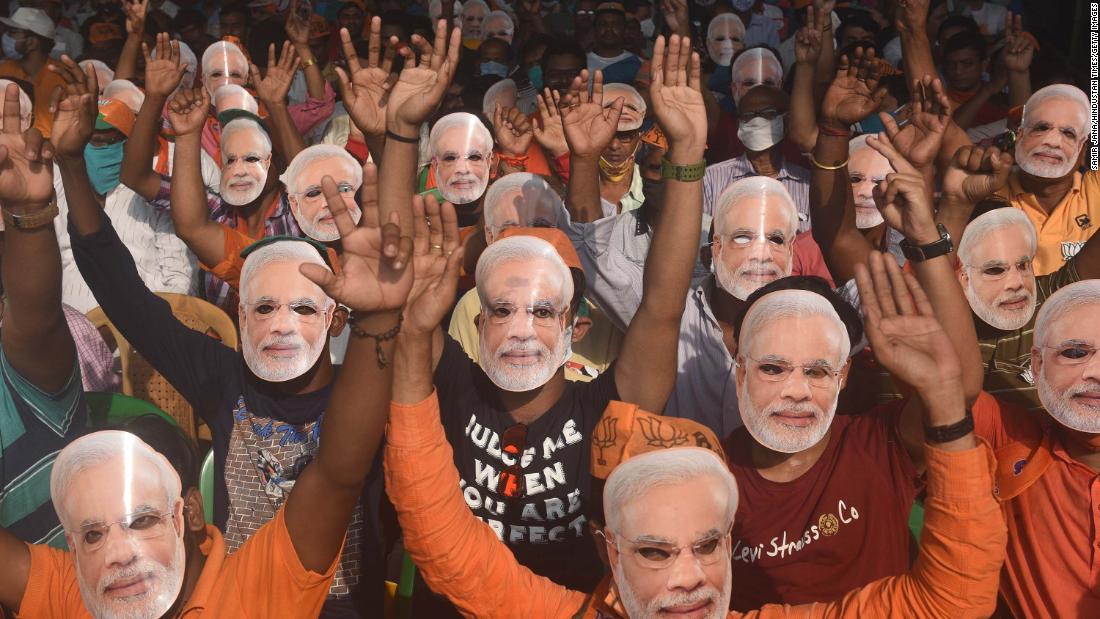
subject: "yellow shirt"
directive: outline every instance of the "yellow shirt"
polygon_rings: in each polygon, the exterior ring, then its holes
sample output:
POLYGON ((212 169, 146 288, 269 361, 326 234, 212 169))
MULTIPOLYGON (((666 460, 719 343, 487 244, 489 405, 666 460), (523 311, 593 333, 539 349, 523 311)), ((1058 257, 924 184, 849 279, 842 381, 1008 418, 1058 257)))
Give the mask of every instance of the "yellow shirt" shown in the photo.
MULTIPOLYGON (((567 380, 588 382, 607 369, 617 356, 622 342, 622 334, 597 307, 585 300, 593 324, 583 339, 572 346, 572 354, 566 363, 565 376, 567 380)), ((479 337, 475 321, 480 311, 480 302, 476 289, 471 289, 464 295, 456 306, 452 315, 449 330, 450 336, 458 342, 466 353, 475 363, 479 363, 479 337)))
POLYGON ((1062 267, 1066 261, 1077 253, 1100 225, 1100 172, 1094 171, 1078 172, 1074 174, 1073 185, 1067 194, 1049 214, 1040 205, 1034 194, 1026 192, 1019 183, 1018 172, 1014 171, 1009 178, 1007 185, 996 194, 1009 200, 1013 206, 1022 210, 1035 226, 1038 237, 1038 251, 1035 258, 1034 265, 1036 275, 1050 274, 1062 267))

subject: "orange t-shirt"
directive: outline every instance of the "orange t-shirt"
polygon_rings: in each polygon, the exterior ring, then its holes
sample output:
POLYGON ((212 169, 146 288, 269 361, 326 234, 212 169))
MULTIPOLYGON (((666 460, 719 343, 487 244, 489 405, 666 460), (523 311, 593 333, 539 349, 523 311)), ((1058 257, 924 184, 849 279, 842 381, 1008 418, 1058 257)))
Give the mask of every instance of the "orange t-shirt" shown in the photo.
POLYGON ((10 78, 22 80, 33 85, 34 91, 33 103, 34 117, 33 127, 38 128, 46 139, 50 137, 53 123, 53 116, 49 108, 53 92, 56 88, 65 86, 65 82, 62 77, 45 66, 41 69, 36 77, 32 79, 27 75, 17 60, 9 60, 0 64, 0 78, 10 78))
MULTIPOLYGON (((273 519, 258 530, 237 552, 227 556, 223 536, 214 526, 207 525, 207 541, 199 548, 207 558, 193 592, 178 616, 182 618, 213 617, 292 619, 318 616, 335 573, 338 554, 324 575, 311 572, 302 565, 294 549, 281 508, 273 519)), ((91 619, 91 614, 85 608, 78 584, 72 554, 42 545, 28 545, 31 553, 30 575, 17 616, 29 619, 91 619)))
MULTIPOLYGON (((222 261, 216 265, 210 266, 200 263, 200 267, 225 282, 235 290, 239 290, 240 279, 245 260, 240 255, 241 251, 257 241, 239 230, 228 226, 224 224, 220 224, 224 234, 224 251, 222 261)), ((333 248, 327 246, 328 262, 336 274, 340 272, 338 256, 333 248)))

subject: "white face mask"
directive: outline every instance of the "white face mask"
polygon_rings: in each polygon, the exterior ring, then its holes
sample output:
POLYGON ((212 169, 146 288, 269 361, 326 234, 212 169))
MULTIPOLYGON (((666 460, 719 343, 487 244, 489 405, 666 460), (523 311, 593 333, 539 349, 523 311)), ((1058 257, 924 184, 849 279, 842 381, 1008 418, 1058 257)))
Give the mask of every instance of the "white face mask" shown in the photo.
POLYGON ((715 41, 712 46, 708 44, 711 59, 717 64, 723 66, 729 66, 735 52, 733 41, 728 40, 715 41))
MULTIPOLYGON (((482 368, 493 383, 502 390, 512 392, 527 392, 545 385, 572 355, 571 347, 573 326, 564 329, 562 337, 552 351, 536 337, 517 344, 506 340, 497 351, 489 351, 485 329, 481 330, 479 337, 479 357, 482 368), (516 366, 509 363, 505 355, 513 354, 521 350, 535 351, 540 360, 535 366, 516 366)), ((486 320, 484 313, 481 320, 486 320)))
POLYGON ((785 130, 784 115, 780 115, 771 120, 760 117, 755 117, 748 121, 740 123, 737 132, 738 137, 748 150, 756 152, 765 151, 773 147, 783 139, 785 130))
POLYGON ((1061 163, 1050 163, 1039 161, 1032 157, 1035 152, 1042 151, 1048 152, 1059 157, 1065 157, 1061 151, 1049 149, 1040 144, 1029 153, 1023 151, 1023 144, 1018 141, 1015 148, 1015 155, 1018 166, 1032 176, 1051 179, 1061 178, 1070 174, 1075 168, 1077 161, 1077 157, 1070 158, 1061 163))
POLYGON ((979 277, 976 268, 971 273, 964 291, 966 297, 974 313, 983 321, 997 329, 1009 331, 1013 331, 1023 328, 1031 319, 1034 313, 1037 301, 1034 291, 1026 287, 1013 291, 1007 291, 1000 293, 998 297, 991 302, 981 299, 974 287, 974 278, 979 277), (1024 305, 1018 309, 1001 309, 1002 304, 1011 302, 1018 303, 1022 301, 1024 305))
POLYGON ((828 410, 823 410, 812 401, 786 405, 768 404, 762 412, 756 409, 749 394, 747 378, 737 389, 738 404, 745 427, 757 442, 774 451, 782 453, 797 453, 812 447, 822 440, 831 426, 838 403, 839 388, 834 396, 828 410), (813 414, 815 421, 813 427, 806 429, 786 426, 773 418, 773 414, 780 408, 790 411, 794 410, 813 414))

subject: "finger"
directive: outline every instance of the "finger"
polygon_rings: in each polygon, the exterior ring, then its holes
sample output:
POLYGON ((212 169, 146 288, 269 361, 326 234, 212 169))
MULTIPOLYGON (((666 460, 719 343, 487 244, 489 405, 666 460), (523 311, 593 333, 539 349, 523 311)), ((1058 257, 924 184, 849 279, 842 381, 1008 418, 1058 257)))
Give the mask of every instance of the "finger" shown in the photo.
POLYGON ((444 62, 441 72, 446 79, 445 82, 449 83, 453 76, 458 65, 461 46, 462 43, 461 30, 457 25, 451 32, 448 48, 446 62, 444 62))
POLYGON ((178 66, 180 57, 179 46, 179 40, 169 40, 169 58, 174 66, 178 66))
POLYGON ((18 134, 20 131, 20 118, 19 87, 13 83, 9 83, 5 89, 4 95, 3 114, 3 132, 7 134, 18 134))
POLYGON ((610 126, 614 128, 618 128, 618 123, 626 100, 622 97, 618 97, 609 107, 605 108, 604 117, 610 126))
POLYGON ((35 162, 40 161, 40 152, 44 143, 44 139, 40 131, 33 127, 24 133, 24 155, 28 161, 35 162))
POLYGON ((554 105, 552 106, 551 115, 556 117, 560 117, 560 105, 561 97, 560 93, 556 90, 552 90, 551 93, 554 105))
POLYGON ((882 316, 882 312, 878 302, 873 281, 867 265, 857 262, 854 266, 856 283, 868 338, 873 341, 872 332, 877 332, 877 326, 882 316))
POLYGON ((142 51, 146 66, 148 66, 152 61, 151 53, 148 44, 142 41, 142 51))
POLYGON ((426 67, 430 66, 432 50, 429 42, 419 35, 413 35, 411 42, 412 46, 419 55, 419 59, 416 66, 421 66, 426 67))
POLYGON ((433 198, 425 201, 426 214, 429 230, 429 250, 434 251, 438 248, 441 252, 443 238, 442 221, 439 201, 433 198))
POLYGON ((549 105, 548 107, 546 98, 550 95, 547 88, 546 96, 540 93, 536 93, 536 101, 540 118, 543 120, 543 124, 547 122, 550 116, 549 105))
POLYGON ((391 41, 384 46, 382 62, 380 68, 388 74, 392 72, 393 64, 396 52, 396 45, 391 41))
POLYGON ((866 142, 866 144, 887 158, 894 170, 898 172, 915 172, 915 168, 896 150, 891 142, 885 136, 879 134, 869 136, 866 142))
MULTIPOLYGON (((377 16, 371 17, 368 45, 368 67, 377 67, 380 59, 381 45, 381 18, 377 16)), ((358 66, 357 54, 352 44, 350 35, 346 28, 341 28, 341 34, 342 42, 347 41, 344 43, 345 55, 349 55, 349 63, 350 61, 350 56, 356 56, 356 63, 358 66), (350 55, 348 53, 349 46, 352 49, 350 55)))
POLYGON ((903 274, 896 260, 891 259, 883 261, 887 275, 891 283, 891 289, 895 303, 900 315, 907 316, 912 316, 917 314, 917 310, 912 296, 904 279, 903 274))
POLYGON ((338 279, 330 269, 314 263, 304 262, 299 265, 299 270, 300 274, 321 288, 324 292, 332 298, 338 279))
POLYGON ((337 228, 342 238, 349 236, 356 229, 356 225, 349 212, 346 204, 340 194, 336 184, 331 176, 326 175, 322 178, 321 185, 322 191, 325 198, 327 207, 332 215, 337 228))
POLYGON ((896 138, 900 130, 893 116, 885 112, 879 112, 879 119, 883 124, 888 138, 892 141, 896 138))
POLYGON ((461 240, 457 214, 454 205, 449 202, 444 202, 440 207, 440 214, 442 222, 443 234, 443 249, 445 254, 451 254, 459 247, 461 240))
POLYGON ((502 105, 498 102, 494 104, 493 122, 493 126, 498 129, 500 129, 502 125, 502 105))
POLYGON ((660 88, 664 82, 663 78, 664 74, 665 36, 659 35, 655 44, 651 63, 651 92, 660 88))
POLYGON ((414 248, 415 255, 420 256, 424 255, 428 252, 429 242, 429 229, 425 213, 426 209, 425 203, 426 199, 435 200, 434 196, 429 195, 428 198, 419 195, 415 195, 413 200, 414 248))
POLYGON ((412 239, 408 238, 408 245, 402 253, 402 239, 400 227, 400 215, 395 211, 390 213, 389 221, 381 227, 381 239, 383 250, 383 255, 391 261, 393 268, 400 269, 411 260, 412 246, 412 239))
POLYGON ((869 264, 871 276, 874 287, 875 297, 881 310, 882 316, 888 318, 897 315, 897 309, 891 291, 891 287, 888 275, 887 275, 882 254, 876 251, 871 253, 869 257, 869 264))
POLYGON ((444 298, 453 298, 457 291, 457 285, 461 270, 465 248, 461 246, 452 252, 447 258, 446 267, 443 276, 438 284, 437 293, 444 298))
POLYGON ((601 106, 603 105, 603 75, 602 70, 596 70, 593 81, 590 101, 601 106))
POLYGON ((680 37, 674 34, 670 38, 664 66, 665 72, 664 80, 666 85, 673 86, 677 85, 677 66, 679 62, 680 50, 680 37))
POLYGON ((687 84, 692 90, 701 91, 701 56, 696 52, 692 52, 691 55, 690 67, 687 84))
POLYGON ((973 173, 981 172, 983 165, 983 159, 985 159, 985 152, 980 148, 976 147, 970 149, 969 156, 966 161, 966 169, 973 173))
POLYGON ((435 38, 429 62, 432 69, 437 70, 442 66, 446 47, 447 49, 447 40, 448 28, 447 21, 442 19, 437 22, 435 30, 435 38))
POLYGON ((690 39, 686 37, 681 37, 680 46, 676 67, 676 74, 677 78, 676 85, 682 87, 687 85, 687 67, 690 62, 691 51, 690 46, 690 39))

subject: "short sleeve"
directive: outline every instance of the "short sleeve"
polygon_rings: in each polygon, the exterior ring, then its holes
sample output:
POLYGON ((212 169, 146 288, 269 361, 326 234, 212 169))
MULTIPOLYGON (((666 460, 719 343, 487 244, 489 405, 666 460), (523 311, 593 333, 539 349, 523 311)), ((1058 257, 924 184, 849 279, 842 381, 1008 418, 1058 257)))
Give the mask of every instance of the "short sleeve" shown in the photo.
POLYGON ((28 544, 31 560, 27 584, 16 618, 26 619, 51 618, 82 619, 90 616, 84 606, 77 581, 74 567, 69 553, 42 545, 28 544))
POLYGON ((223 260, 216 265, 210 266, 200 263, 201 267, 226 283, 235 290, 239 289, 239 284, 244 262, 240 255, 241 251, 252 244, 255 240, 241 232, 224 224, 220 224, 224 238, 223 260))

